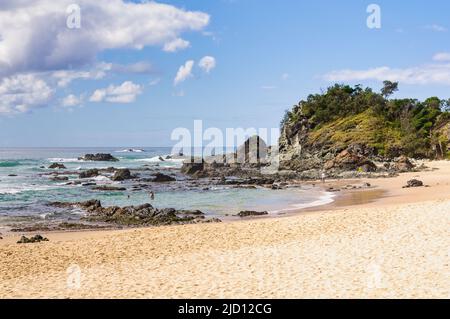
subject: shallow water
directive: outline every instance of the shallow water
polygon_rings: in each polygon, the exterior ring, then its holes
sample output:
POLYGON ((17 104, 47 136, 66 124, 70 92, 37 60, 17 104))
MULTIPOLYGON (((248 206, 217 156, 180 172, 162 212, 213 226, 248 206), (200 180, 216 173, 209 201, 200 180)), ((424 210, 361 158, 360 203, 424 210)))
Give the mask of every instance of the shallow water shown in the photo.
POLYGON ((209 215, 219 216, 235 214, 243 210, 269 211, 274 214, 286 211, 324 204, 332 202, 332 195, 308 186, 283 190, 272 190, 263 188, 247 189, 222 186, 213 186, 206 189, 199 187, 186 187, 182 177, 177 170, 182 163, 179 159, 160 161, 159 156, 170 154, 170 148, 135 148, 135 152, 129 152, 124 148, 107 148, 11 149, 0 149, 0 221, 19 219, 50 219, 55 218, 63 220, 80 218, 82 211, 57 211, 46 204, 54 201, 73 202, 99 198, 104 206, 115 205, 121 206, 142 204, 150 202, 148 191, 131 191, 131 182, 112 182, 108 177, 98 177, 93 180, 98 185, 126 186, 128 191, 108 192, 95 191, 88 187, 77 185, 66 185, 67 181, 51 181, 48 174, 56 170, 46 168, 53 162, 63 163, 66 167, 66 171, 73 171, 74 175, 68 175, 70 181, 78 180, 78 172, 90 168, 127 168, 142 170, 142 174, 150 174, 160 171, 177 175, 178 182, 155 186, 156 199, 150 203, 158 208, 171 207, 178 209, 198 209, 209 215), (118 158, 120 162, 84 162, 77 159, 87 153, 109 153, 118 158))

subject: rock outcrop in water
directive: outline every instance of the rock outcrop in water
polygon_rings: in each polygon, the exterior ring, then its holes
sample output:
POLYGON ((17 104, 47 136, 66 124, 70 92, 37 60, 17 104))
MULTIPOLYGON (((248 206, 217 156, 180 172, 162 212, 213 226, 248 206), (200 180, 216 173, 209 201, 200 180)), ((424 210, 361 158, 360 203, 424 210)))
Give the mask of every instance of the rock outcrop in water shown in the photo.
POLYGON ((80 179, 87 178, 91 178, 99 176, 99 170, 97 169, 90 169, 80 173, 79 176, 80 179))
POLYGON ((87 154, 83 157, 79 157, 78 160, 87 161, 97 161, 110 162, 114 162, 119 161, 119 160, 111 155, 111 154, 98 153, 96 154, 87 154))
POLYGON ((104 222, 124 226, 155 226, 179 224, 185 224, 207 222, 218 222, 221 220, 213 219, 207 219, 203 212, 196 210, 192 211, 188 210, 177 210, 172 208, 158 209, 149 204, 137 206, 117 207, 119 206, 102 207, 100 200, 90 200, 90 201, 74 203, 67 203, 57 202, 49 204, 54 207, 65 208, 69 208, 78 207, 86 211, 87 215, 84 219, 91 222, 104 222))
POLYGON ((47 168, 52 169, 66 169, 66 166, 64 164, 58 163, 53 163, 47 168))
POLYGON ((110 178, 114 181, 121 181, 128 180, 133 178, 129 169, 118 169, 114 174, 112 178, 110 178))

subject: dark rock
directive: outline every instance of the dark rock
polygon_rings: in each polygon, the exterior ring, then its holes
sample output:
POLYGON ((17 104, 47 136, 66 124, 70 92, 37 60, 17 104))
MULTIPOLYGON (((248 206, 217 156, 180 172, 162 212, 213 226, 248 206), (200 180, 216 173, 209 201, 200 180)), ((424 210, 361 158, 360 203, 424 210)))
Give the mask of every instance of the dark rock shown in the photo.
POLYGON ((79 178, 89 178, 96 177, 100 174, 99 173, 98 169, 89 169, 89 170, 82 172, 79 174, 79 178))
POLYGON ((408 188, 423 187, 424 185, 422 181, 415 179, 411 180, 410 179, 407 183, 407 185, 402 188, 408 188))
POLYGON ((92 186, 96 186, 97 184, 93 182, 90 182, 86 183, 82 183, 81 185, 84 187, 92 186))
POLYGON ((97 186, 92 188, 93 190, 104 191, 124 191, 128 190, 124 187, 118 187, 107 185, 103 185, 101 186, 97 186))
POLYGON ((152 181, 155 182, 169 182, 176 181, 176 179, 174 177, 160 173, 156 173, 152 181))
POLYGON ((262 212, 252 211, 242 211, 235 216, 237 216, 242 218, 244 217, 255 216, 259 216, 268 215, 268 212, 266 211, 262 212))
POLYGON ((111 179, 114 181, 122 181, 130 179, 134 178, 133 177, 129 169, 120 169, 115 172, 113 177, 111 179))
POLYGON ((60 163, 53 163, 47 168, 52 169, 66 169, 65 165, 60 163))
POLYGON ((20 244, 31 243, 36 243, 44 241, 48 241, 48 239, 43 237, 40 235, 36 235, 30 238, 26 238, 28 237, 22 236, 21 239, 16 243, 20 244))
POLYGON ((87 161, 105 161, 114 162, 119 161, 118 159, 114 157, 110 154, 96 153, 98 154, 87 154, 83 157, 79 157, 78 159, 80 160, 87 161))
POLYGON ((67 181, 70 179, 66 176, 54 176, 56 177, 52 177, 51 180, 54 181, 67 181))
POLYGON ((104 222, 127 226, 152 226, 206 222, 210 222, 201 211, 193 210, 176 210, 172 208, 158 209, 149 204, 137 206, 117 207, 119 206, 103 207, 99 200, 91 200, 91 201, 76 203, 51 203, 54 207, 69 208, 78 207, 83 209, 88 213, 84 219, 91 222, 104 222))
POLYGON ((9 174, 8 177, 16 177, 19 175, 13 174, 9 174))

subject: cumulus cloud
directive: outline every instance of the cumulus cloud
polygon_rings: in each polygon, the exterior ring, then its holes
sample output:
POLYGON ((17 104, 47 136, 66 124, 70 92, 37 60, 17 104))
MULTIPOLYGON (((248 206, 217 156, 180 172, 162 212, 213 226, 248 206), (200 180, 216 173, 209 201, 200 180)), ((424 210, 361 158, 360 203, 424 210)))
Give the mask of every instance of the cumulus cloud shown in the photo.
POLYGON ((209 22, 209 15, 202 12, 187 11, 171 5, 152 2, 133 3, 122 0, 78 0, 77 4, 82 8, 81 15, 82 27, 78 29, 71 29, 66 26, 66 9, 72 0, 36 0, 32 1, 5 1, 0 12, 0 27, 2 39, 2 44, 0 48, 0 68, 3 73, 10 74, 17 72, 30 72, 66 69, 70 66, 76 68, 93 62, 97 54, 102 51, 108 49, 128 48, 141 49, 146 46, 159 46, 167 44, 178 38, 180 34, 186 31, 201 31, 209 22))
POLYGON ((180 83, 184 81, 190 77, 192 77, 192 70, 194 65, 194 61, 192 60, 188 60, 184 65, 180 66, 179 70, 178 71, 174 80, 174 85, 178 85, 180 83))
POLYGON ((72 94, 71 94, 67 96, 61 101, 61 106, 68 108, 76 107, 81 105, 83 103, 83 99, 82 96, 78 97, 72 94))
POLYGON ((163 48, 164 51, 173 53, 174 52, 188 48, 190 46, 190 42, 182 39, 181 38, 177 38, 177 39, 171 41, 165 44, 163 48))
POLYGON ((108 63, 100 63, 90 70, 59 70, 52 73, 52 77, 56 79, 58 87, 65 87, 69 85, 73 81, 79 79, 101 79, 105 77, 106 73, 112 69, 112 64, 108 63))
POLYGON ((110 85, 108 88, 102 89, 98 89, 94 91, 89 100, 92 102, 99 102, 122 103, 131 103, 135 101, 137 96, 142 93, 142 88, 141 86, 130 81, 125 81, 119 86, 110 85))
POLYGON ((33 74, 21 74, 3 78, 0 82, 0 114, 12 114, 23 113, 46 105, 50 100, 54 92, 50 86, 42 79, 33 74))
POLYGON ((444 52, 440 52, 442 53, 438 53, 433 56, 433 60, 435 61, 442 62, 450 61, 450 53, 444 52))
MULTIPOLYGON (((392 81, 396 81, 407 84, 416 85, 426 85, 430 84, 445 85, 450 85, 450 63, 433 63, 414 67, 404 68, 393 68, 386 66, 379 67, 362 70, 353 70, 349 69, 333 71, 323 76, 328 81, 334 82, 345 81, 360 81, 369 80, 382 81, 387 80, 392 81)), ((434 61, 450 61, 450 56, 442 53, 434 56, 434 61)))
MULTIPOLYGON (((153 66, 145 61, 127 65, 107 63, 96 63, 98 55, 105 50, 124 49, 141 49, 148 46, 165 47, 167 51, 178 50, 190 45, 180 37, 184 32, 195 31, 201 32, 209 23, 210 16, 203 12, 180 9, 173 5, 147 1, 137 3, 124 0, 76 0, 81 9, 81 29, 67 27, 68 14, 66 10, 74 2, 70 0, 0 0, 0 77, 1 89, 0 114, 11 113, 21 113, 39 106, 48 104, 58 88, 65 88, 77 79, 92 80, 104 78, 108 72, 149 74, 155 72, 153 66)), ((95 97, 109 102, 128 103, 134 100, 141 88, 135 89, 138 93, 122 94, 114 94, 114 90, 122 86, 100 90, 95 97)), ((66 97, 62 102, 73 103, 75 99, 66 97)))
POLYGON ((216 61, 214 57, 210 56, 205 56, 200 60, 198 64, 201 69, 207 73, 208 73, 213 69, 216 67, 216 61))

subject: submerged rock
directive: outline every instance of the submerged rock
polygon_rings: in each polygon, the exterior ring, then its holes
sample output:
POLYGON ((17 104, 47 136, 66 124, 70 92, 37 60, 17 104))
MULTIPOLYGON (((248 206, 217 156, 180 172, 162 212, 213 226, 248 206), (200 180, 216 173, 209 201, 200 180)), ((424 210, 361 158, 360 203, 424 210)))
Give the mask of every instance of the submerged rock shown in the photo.
POLYGON ((128 190, 124 187, 119 187, 107 185, 103 185, 101 186, 97 186, 92 188, 93 190, 102 191, 124 191, 128 190))
POLYGON ((98 153, 96 154, 87 154, 83 157, 79 157, 78 160, 89 161, 112 161, 114 162, 119 161, 119 160, 111 155, 111 154, 98 153))

